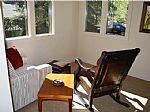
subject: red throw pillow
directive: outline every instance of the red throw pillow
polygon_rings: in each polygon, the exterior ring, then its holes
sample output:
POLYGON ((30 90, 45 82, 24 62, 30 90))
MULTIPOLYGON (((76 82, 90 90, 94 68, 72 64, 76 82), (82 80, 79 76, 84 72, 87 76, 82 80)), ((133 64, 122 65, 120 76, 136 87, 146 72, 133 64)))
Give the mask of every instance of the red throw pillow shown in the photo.
POLYGON ((9 60, 14 68, 15 69, 19 68, 19 67, 23 66, 23 61, 21 56, 18 51, 16 47, 14 47, 14 46, 6 50, 6 55, 9 60))

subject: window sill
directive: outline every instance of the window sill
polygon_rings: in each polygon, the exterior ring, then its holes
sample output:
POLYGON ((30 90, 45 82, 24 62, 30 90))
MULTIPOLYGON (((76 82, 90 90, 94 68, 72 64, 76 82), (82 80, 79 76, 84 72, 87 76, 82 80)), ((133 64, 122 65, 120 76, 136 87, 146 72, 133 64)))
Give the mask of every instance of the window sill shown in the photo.
POLYGON ((112 39, 123 40, 127 40, 128 42, 128 34, 126 32, 125 36, 117 35, 113 34, 115 35, 111 34, 113 35, 108 34, 104 34, 104 37, 112 39))
POLYGON ((36 34, 36 37, 40 37, 51 36, 55 34, 53 33, 46 33, 44 34, 36 34))
POLYGON ((29 36, 21 36, 17 37, 13 37, 7 38, 5 39, 9 41, 10 40, 14 40, 25 39, 32 38, 29 36))
POLYGON ((106 33, 102 34, 104 33, 99 33, 87 32, 83 32, 83 34, 87 36, 87 35, 93 37, 97 37, 95 38, 99 37, 107 39, 108 39, 112 40, 110 39, 115 40, 113 39, 120 40, 124 40, 122 41, 126 40, 124 41, 129 41, 127 32, 125 35, 125 36, 118 35, 114 35, 104 34, 106 33))
POLYGON ((84 30, 83 34, 87 35, 94 36, 96 37, 101 35, 100 31, 99 33, 91 32, 85 32, 84 30))

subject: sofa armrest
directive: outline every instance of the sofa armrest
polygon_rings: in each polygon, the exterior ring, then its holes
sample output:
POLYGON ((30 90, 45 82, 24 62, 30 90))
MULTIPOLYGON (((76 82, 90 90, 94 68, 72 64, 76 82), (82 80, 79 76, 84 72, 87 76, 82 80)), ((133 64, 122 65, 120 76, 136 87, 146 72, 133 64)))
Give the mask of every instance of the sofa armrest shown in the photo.
POLYGON ((35 69, 40 70, 46 68, 47 68, 47 72, 50 72, 50 74, 52 70, 52 66, 48 64, 43 64, 36 66, 35 69))
POLYGON ((39 78, 38 81, 39 79, 39 88, 40 88, 43 82, 44 81, 47 74, 52 73, 52 66, 48 64, 43 64, 33 67, 37 70, 37 74, 39 78))

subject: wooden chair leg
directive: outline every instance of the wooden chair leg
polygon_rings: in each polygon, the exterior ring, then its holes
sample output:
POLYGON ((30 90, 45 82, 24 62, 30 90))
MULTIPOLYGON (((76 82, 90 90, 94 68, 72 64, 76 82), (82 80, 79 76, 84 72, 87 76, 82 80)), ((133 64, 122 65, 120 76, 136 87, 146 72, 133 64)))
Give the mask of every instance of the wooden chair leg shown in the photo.
POLYGON ((119 101, 120 101, 120 92, 117 92, 116 95, 116 100, 119 101))
POLYGON ((130 107, 131 106, 126 103, 122 101, 120 101, 120 95, 119 91, 116 95, 116 97, 112 94, 110 94, 110 97, 118 103, 126 107, 130 107))
POLYGON ((93 111, 92 105, 93 103, 93 98, 94 97, 90 96, 89 101, 89 110, 92 111, 93 111))
POLYGON ((78 68, 74 73, 75 77, 74 75, 74 89, 77 90, 77 86, 79 78, 78 74, 79 75, 80 68, 78 68))
POLYGON ((74 88, 77 92, 77 80, 75 78, 74 83, 74 88))

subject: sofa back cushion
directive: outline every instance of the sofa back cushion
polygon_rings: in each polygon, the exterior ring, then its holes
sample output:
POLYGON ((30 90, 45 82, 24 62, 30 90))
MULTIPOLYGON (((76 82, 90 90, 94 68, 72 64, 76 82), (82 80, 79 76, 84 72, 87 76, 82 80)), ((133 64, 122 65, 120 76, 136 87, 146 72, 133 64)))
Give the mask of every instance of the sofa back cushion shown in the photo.
POLYGON ((6 55, 9 60, 14 68, 15 69, 19 68, 19 67, 23 66, 23 61, 21 56, 18 51, 16 47, 13 46, 13 47, 7 49, 6 51, 6 55))

